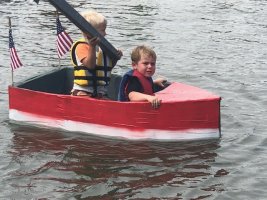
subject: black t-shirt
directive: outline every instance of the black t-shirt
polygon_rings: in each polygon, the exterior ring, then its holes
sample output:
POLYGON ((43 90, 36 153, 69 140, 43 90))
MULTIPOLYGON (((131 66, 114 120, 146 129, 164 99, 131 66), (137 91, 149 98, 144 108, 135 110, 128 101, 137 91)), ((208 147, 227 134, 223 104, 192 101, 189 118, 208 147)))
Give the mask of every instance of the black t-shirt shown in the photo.
POLYGON ((129 93, 133 91, 143 93, 144 91, 144 90, 140 82, 137 77, 131 76, 130 78, 129 76, 128 84, 126 86, 126 90, 125 88, 126 94, 127 99, 129 94, 129 93))

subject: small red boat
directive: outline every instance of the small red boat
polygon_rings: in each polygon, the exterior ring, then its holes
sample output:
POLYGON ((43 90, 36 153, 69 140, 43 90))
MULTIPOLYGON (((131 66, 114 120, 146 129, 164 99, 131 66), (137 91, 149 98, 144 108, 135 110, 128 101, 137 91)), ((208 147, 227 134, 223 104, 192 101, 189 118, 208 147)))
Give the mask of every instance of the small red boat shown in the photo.
POLYGON ((34 77, 9 87, 9 117, 12 122, 19 122, 63 129, 68 131, 85 133, 135 140, 163 140, 167 141, 180 140, 218 139, 221 135, 220 130, 220 97, 202 89, 176 82, 172 83, 164 89, 155 93, 162 99, 162 103, 159 109, 153 109, 150 103, 146 102, 122 102, 116 101, 119 85, 121 78, 119 75, 113 75, 111 81, 108 93, 110 100, 104 100, 85 97, 69 96, 73 81, 73 68, 65 67, 67 68, 58 69, 48 73, 34 77))

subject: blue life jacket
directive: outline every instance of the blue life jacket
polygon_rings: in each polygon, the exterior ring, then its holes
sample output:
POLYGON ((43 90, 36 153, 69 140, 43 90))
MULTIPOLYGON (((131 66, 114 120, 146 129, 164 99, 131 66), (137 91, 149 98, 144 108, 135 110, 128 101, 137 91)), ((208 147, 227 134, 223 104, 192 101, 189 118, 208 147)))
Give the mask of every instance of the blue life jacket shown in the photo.
MULTIPOLYGON (((129 101, 128 97, 126 95, 125 90, 128 82, 130 78, 134 76, 134 74, 133 76, 134 70, 131 70, 127 72, 122 78, 122 79, 120 83, 118 97, 118 101, 129 101)), ((153 85, 153 80, 150 76, 149 78, 149 82, 150 80, 152 87, 153 85)), ((142 84, 143 90, 144 88, 144 87, 142 84)), ((140 80, 141 85, 142 83, 140 80)), ((137 77, 139 79, 136 75, 135 77, 137 77)))

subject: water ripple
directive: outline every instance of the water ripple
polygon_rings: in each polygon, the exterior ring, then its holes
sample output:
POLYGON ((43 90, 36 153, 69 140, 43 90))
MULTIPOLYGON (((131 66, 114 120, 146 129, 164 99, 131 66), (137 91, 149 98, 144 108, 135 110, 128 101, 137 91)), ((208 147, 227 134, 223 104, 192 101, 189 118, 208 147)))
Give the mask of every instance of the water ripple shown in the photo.
MULTIPOLYGON (((222 139, 218 141, 191 143, 130 142, 69 133, 25 126, 9 124, 8 117, 8 86, 11 82, 11 72, 9 64, 8 39, 8 17, 12 18, 12 27, 16 48, 24 66, 13 73, 16 82, 59 66, 55 48, 55 9, 45 1, 40 1, 38 6, 31 1, 19 0, 2 0, 0 14, 0 69, 1 77, 0 122, 1 130, 0 199, 93 199, 124 199, 265 199, 266 172, 266 107, 267 103, 266 92, 266 67, 267 59, 266 46, 267 42, 266 1, 206 1, 180 0, 154 1, 149 0, 121 2, 115 0, 92 2, 81 0, 67 0, 79 11, 92 8, 104 13, 108 20, 107 38, 114 46, 123 50, 124 55, 113 72, 120 74, 131 68, 129 55, 134 46, 145 43, 152 46, 158 54, 157 67, 157 74, 166 77, 170 80, 188 83, 211 91, 222 96, 221 109, 222 139)), ((61 21, 73 39, 78 39, 82 34, 68 19, 61 15, 61 21)), ((62 65, 70 65, 70 59, 68 55, 61 61, 62 65)))

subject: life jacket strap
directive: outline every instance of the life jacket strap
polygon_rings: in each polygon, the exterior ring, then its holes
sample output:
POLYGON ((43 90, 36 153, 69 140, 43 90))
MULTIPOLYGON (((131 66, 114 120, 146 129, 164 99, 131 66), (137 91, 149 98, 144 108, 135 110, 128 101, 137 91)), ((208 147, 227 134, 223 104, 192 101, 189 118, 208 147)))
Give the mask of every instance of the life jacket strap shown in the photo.
POLYGON ((93 81, 91 80, 102 81, 108 82, 112 79, 109 77, 98 77, 94 78, 93 76, 91 77, 78 76, 74 76, 75 79, 80 80, 89 80, 93 81))

